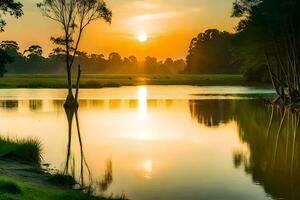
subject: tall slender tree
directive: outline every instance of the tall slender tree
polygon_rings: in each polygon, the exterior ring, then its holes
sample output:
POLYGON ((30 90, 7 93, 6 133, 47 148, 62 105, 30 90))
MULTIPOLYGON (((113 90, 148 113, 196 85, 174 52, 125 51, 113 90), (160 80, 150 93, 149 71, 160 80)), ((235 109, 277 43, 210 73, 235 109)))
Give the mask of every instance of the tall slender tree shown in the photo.
MULTIPOLYGON (((42 2, 36 5, 42 10, 43 15, 59 23, 63 31, 63 36, 57 38, 56 41, 65 46, 66 58, 67 81, 68 87, 68 95, 66 101, 65 106, 79 106, 76 98, 78 95, 78 91, 74 97, 72 90, 72 80, 71 75, 72 69, 74 62, 83 33, 86 27, 92 22, 99 19, 102 19, 106 22, 111 23, 112 13, 109 9, 106 4, 103 0, 43 0, 42 2)), ((77 81, 79 83, 80 72, 80 68, 79 66, 77 81)), ((77 83, 77 91, 79 87, 77 83)))

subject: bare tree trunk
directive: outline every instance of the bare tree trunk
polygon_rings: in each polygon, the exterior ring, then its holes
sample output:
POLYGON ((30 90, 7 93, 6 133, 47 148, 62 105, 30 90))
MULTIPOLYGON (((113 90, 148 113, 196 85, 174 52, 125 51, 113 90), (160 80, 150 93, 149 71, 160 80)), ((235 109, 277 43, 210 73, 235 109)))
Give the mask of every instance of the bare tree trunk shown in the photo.
POLYGON ((67 99, 68 99, 72 97, 73 97, 72 89, 72 85, 71 72, 72 67, 70 63, 70 47, 68 33, 66 30, 66 66, 67 74, 68 90, 68 95, 67 99))
POLYGON ((82 66, 78 65, 78 71, 76 85, 76 86, 75 101, 78 102, 79 88, 81 73, 81 67, 82 66))

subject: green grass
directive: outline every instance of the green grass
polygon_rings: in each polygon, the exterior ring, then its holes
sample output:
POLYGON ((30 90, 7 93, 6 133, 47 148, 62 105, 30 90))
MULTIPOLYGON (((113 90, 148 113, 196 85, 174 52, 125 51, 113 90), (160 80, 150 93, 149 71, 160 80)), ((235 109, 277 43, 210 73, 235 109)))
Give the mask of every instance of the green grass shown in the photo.
POLYGON ((17 194, 21 194, 22 191, 21 190, 20 186, 16 183, 10 180, 4 179, 0 179, 0 194, 2 193, 17 194))
POLYGON ((41 146, 40 142, 36 139, 14 139, 2 137, 0 137, 0 153, 1 157, 4 157, 10 159, 14 159, 40 164, 41 160, 41 146))
MULTIPOLYGON (((259 83, 252 83, 245 80, 242 75, 228 75, 224 74, 216 75, 134 75, 130 74, 126 75, 111 75, 107 74, 103 75, 88 75, 84 74, 81 79, 80 86, 82 88, 91 88, 114 87, 122 86, 139 85, 195 85, 204 86, 227 85, 259 85, 259 83)), ((66 75, 10 75, 5 75, 5 77, 0 79, 0 88, 66 88, 66 75)), ((75 83, 75 77, 73 77, 73 83, 75 83)))
POLYGON ((49 186, 38 184, 40 185, 31 184, 6 178, 0 178, 0 200, 107 200, 111 199, 120 200, 124 198, 111 198, 97 197, 91 196, 81 192, 69 189, 63 188, 59 188, 55 186, 49 186), (4 188, 5 189, 1 189, 1 187, 4 188))
POLYGON ((59 173, 55 174, 51 175, 51 176, 48 180, 49 182, 53 184, 62 186, 67 187, 71 187, 75 185, 76 183, 76 182, 73 177, 69 175, 65 175, 61 173, 59 173))

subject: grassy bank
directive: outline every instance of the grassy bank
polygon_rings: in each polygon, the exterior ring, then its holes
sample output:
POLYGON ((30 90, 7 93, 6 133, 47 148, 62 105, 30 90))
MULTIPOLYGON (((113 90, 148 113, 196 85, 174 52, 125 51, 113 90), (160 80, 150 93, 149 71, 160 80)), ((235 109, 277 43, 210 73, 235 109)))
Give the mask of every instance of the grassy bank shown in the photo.
MULTIPOLYGON (((81 88, 91 88, 114 87, 122 86, 139 85, 194 85, 205 86, 226 85, 224 86, 233 85, 242 85, 244 86, 261 85, 260 83, 255 83, 249 82, 244 79, 242 75, 168 75, 101 75, 82 75, 81 84, 81 88)), ((66 77, 63 75, 7 75, 3 78, 0 78, 0 88, 66 88, 66 77)), ((72 81, 75 83, 75 76, 72 81)))
POLYGON ((34 139, 15 139, 0 137, 0 154, 2 158, 5 158, 18 160, 25 161, 37 164, 40 164, 41 160, 41 145, 39 141, 34 139))
MULTIPOLYGON (((71 200, 108 200, 113 198, 109 198, 99 197, 90 196, 84 193, 70 189, 60 188, 54 186, 37 184, 33 183, 29 183, 15 180, 16 179, 6 178, 0 177, 0 200, 8 200, 6 199, 15 200, 71 200)), ((113 199, 117 200, 118 198, 113 199)))
POLYGON ((125 197, 117 197, 109 198, 92 196, 80 191, 71 189, 76 183, 72 176, 60 174, 59 173, 51 175, 48 171, 41 168, 41 145, 39 141, 34 139, 13 139, 0 137, 0 200, 33 200, 78 200, 118 200, 125 199, 125 197))

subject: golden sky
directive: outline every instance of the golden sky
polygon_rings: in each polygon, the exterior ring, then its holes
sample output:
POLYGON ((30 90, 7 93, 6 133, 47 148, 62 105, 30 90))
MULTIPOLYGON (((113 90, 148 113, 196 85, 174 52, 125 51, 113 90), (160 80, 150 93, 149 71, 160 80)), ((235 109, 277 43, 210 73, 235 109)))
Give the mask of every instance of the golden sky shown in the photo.
MULTIPOLYGON (((80 46, 80 50, 98 54, 102 53, 106 56, 111 52, 118 52, 123 56, 136 55, 140 60, 147 56, 154 56, 160 59, 168 57, 179 58, 184 58, 187 52, 190 40, 200 32, 210 28, 219 28, 217 29, 233 32, 237 20, 230 18, 231 9, 233 0, 105 0, 113 12, 113 20, 111 25, 98 21, 94 22, 86 29, 80 46), (142 43, 137 40, 137 35, 141 32, 147 33, 149 38, 146 42, 142 43)), ((60 36, 60 28, 58 24, 43 16, 35 4, 42 0, 20 0, 24 5, 24 16, 18 20, 10 17, 6 17, 8 24, 5 29, 5 33, 0 33, 0 40, 14 40, 19 43, 22 51, 27 47, 33 44, 41 45, 44 49, 46 55, 50 52, 53 46, 49 40, 51 36, 60 36)))

